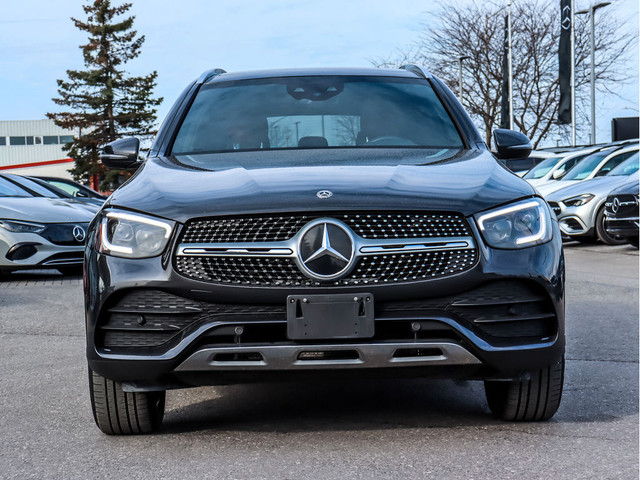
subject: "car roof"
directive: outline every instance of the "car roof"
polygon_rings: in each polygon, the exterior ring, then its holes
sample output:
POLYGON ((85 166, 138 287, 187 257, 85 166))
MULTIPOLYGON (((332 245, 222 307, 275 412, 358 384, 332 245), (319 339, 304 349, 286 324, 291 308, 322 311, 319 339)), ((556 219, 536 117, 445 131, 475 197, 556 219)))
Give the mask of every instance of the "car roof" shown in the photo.
POLYGON ((228 72, 218 73, 209 78, 204 82, 208 84, 220 82, 253 79, 280 77, 321 76, 367 76, 413 78, 424 78, 408 69, 391 69, 367 67, 325 67, 323 68, 300 68, 270 69, 251 71, 228 72))

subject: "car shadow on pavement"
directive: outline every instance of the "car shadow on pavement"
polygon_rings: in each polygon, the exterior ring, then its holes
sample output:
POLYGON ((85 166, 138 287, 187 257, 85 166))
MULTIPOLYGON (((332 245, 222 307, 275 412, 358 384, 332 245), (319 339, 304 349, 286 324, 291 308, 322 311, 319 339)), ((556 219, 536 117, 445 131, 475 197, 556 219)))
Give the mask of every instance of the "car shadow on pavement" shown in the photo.
POLYGON ((487 406, 481 382, 468 382, 445 380, 408 379, 404 380, 340 380, 317 383, 295 383, 259 384, 203 388, 168 392, 168 407, 160 434, 201 431, 254 431, 287 432, 408 428, 432 428, 462 425, 484 424, 493 420, 487 406))
MULTIPOLYGON (((562 403, 557 414, 548 422, 518 423, 504 422, 492 416, 487 405, 482 382, 425 379, 333 380, 319 382, 236 385, 169 391, 167 395, 167 411, 159 435, 189 432, 255 431, 262 432, 302 432, 368 430, 410 428, 491 427, 523 429, 517 425, 536 425, 536 430, 558 427, 572 429, 575 424, 607 423, 638 414, 637 395, 637 382, 624 382, 619 391, 600 391, 590 380, 576 377, 577 366, 569 363, 562 403)), ((627 366, 628 370, 638 370, 636 364, 627 366)), ((599 377, 608 372, 604 371, 594 373, 599 377)))

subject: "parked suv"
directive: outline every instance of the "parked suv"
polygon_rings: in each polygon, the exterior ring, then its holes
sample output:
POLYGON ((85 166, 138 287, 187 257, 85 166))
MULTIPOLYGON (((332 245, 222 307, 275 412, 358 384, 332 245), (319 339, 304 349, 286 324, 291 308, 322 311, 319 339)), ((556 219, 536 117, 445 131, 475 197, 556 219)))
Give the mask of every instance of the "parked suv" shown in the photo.
MULTIPOLYGON (((529 184, 509 171, 493 157, 458 101, 441 80, 412 64, 398 70, 360 69, 279 70, 244 73, 207 72, 183 91, 160 129, 146 161, 138 162, 138 141, 128 137, 105 146, 101 160, 109 168, 139 168, 129 181, 113 193, 89 228, 85 283, 87 352, 92 407, 97 426, 107 434, 147 433, 161 424, 166 389, 290 378, 314 381, 325 375, 364 376, 422 376, 484 380, 489 407, 498 417, 515 422, 550 419, 560 404, 564 366, 564 260, 558 223, 546 203, 529 184)), ((532 146, 524 134, 496 129, 497 153, 503 158, 527 156, 532 146)))

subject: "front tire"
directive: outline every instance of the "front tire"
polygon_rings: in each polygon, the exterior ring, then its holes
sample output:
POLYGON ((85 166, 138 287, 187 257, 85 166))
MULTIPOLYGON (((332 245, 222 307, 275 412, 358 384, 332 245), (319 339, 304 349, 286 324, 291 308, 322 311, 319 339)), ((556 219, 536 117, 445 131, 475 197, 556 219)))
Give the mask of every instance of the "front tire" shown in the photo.
POLYGON ((102 432, 109 435, 125 435, 150 433, 156 430, 161 424, 164 413, 166 392, 127 392, 123 391, 121 384, 108 379, 94 372, 89 369, 89 383, 92 409, 95 422, 102 432))
POLYGON ((490 410, 497 417, 506 421, 538 421, 550 419, 556 412, 559 407, 562 393, 564 374, 564 357, 561 362, 531 373, 530 379, 512 382, 485 381, 485 391, 490 410))
POLYGON ((639 248, 639 237, 631 237, 627 238, 628 243, 637 249, 639 248))

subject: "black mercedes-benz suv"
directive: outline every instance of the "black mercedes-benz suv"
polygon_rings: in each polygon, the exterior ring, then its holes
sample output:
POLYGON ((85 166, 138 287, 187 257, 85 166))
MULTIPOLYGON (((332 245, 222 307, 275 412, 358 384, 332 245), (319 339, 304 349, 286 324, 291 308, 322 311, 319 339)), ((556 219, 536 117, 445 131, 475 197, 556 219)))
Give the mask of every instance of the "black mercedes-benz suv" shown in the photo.
MULTIPOLYGON (((548 420, 559 407, 564 373, 564 257, 556 218, 533 188, 502 166, 488 149, 458 101, 444 83, 416 65, 396 70, 366 69, 287 70, 229 73, 218 69, 205 73, 182 93, 163 124, 144 163, 138 161, 139 140, 127 137, 104 147, 102 161, 109 168, 139 168, 129 181, 114 192, 90 226, 85 259, 86 334, 92 408, 98 427, 107 434, 145 433, 161 425, 166 389, 284 379, 315 380, 328 376, 420 376, 484 380, 489 409, 500 418, 515 421, 548 420)), ((524 134, 496 129, 497 157, 525 157, 532 148, 524 134)))

